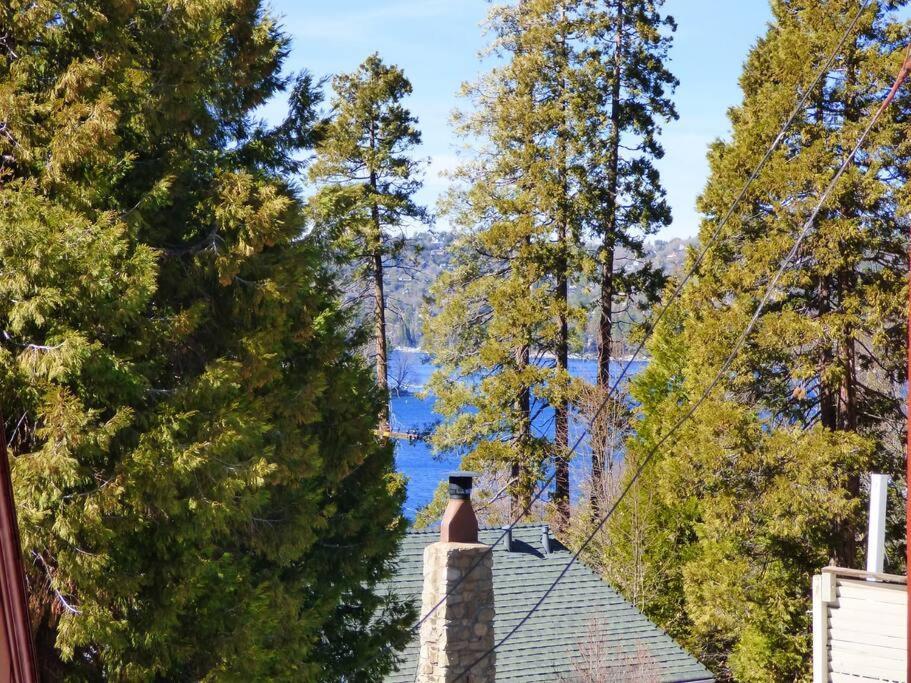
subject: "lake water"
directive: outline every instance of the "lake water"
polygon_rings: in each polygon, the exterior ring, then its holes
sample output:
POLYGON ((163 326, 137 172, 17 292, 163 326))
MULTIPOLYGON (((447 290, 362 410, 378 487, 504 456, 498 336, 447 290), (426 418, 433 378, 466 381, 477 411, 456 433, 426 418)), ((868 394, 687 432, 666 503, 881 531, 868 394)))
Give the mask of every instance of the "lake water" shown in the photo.
MULTIPOLYGON (((402 377, 407 393, 400 396, 393 395, 391 403, 391 421, 393 430, 404 432, 424 429, 441 419, 434 411, 434 397, 420 398, 415 393, 422 391, 434 369, 424 352, 408 350, 394 350, 390 356, 390 383, 395 387, 397 378, 402 377)), ((461 457, 459 453, 433 454, 428 445, 419 441, 410 442, 402 440, 396 442, 396 468, 409 478, 405 511, 408 518, 412 518, 420 508, 429 503, 438 484, 446 478, 447 473, 460 467, 461 457)), ((598 366, 594 360, 570 359, 570 374, 594 382, 598 366)), ((553 437, 553 410, 545 409, 539 414, 534 426, 539 433, 553 437)), ((589 466, 586 458, 579 457, 570 463, 571 481, 578 482, 582 480, 589 466)), ((645 360, 632 363, 628 376, 634 375, 645 366, 645 360)), ((616 361, 612 366, 612 375, 619 374, 625 365, 624 361, 616 361)), ((571 445, 579 437, 579 427, 573 426, 569 437, 571 445)))

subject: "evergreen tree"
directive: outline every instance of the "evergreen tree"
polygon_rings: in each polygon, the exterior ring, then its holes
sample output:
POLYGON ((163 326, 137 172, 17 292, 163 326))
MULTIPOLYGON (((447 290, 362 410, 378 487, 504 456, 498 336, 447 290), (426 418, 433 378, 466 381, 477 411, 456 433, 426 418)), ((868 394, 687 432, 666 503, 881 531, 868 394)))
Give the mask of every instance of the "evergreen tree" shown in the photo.
MULTIPOLYGON (((883 118, 854 165, 840 183, 741 353, 717 390, 658 457, 615 520, 606 554, 615 559, 631 556, 628 539, 633 506, 652 496, 648 514, 660 524, 646 524, 642 570, 654 587, 642 602, 645 609, 724 675, 747 681, 792 680, 807 675, 810 663, 810 577, 831 560, 853 568, 861 561, 865 474, 878 470, 902 479, 901 393, 904 371, 907 204, 902 191, 910 169, 907 124, 911 100, 905 92, 883 118)), ((698 275, 650 343, 654 360, 634 385, 642 416, 628 459, 634 467, 711 382, 826 185, 891 85, 910 29, 895 17, 903 3, 872 4, 826 79, 708 253, 698 275)), ((847 0, 773 2, 774 21, 749 55, 741 80, 744 103, 731 111, 733 139, 711 146, 711 176, 699 205, 705 215, 700 238, 707 240, 784 122, 796 98, 835 47, 858 6, 847 0)), ((899 546, 890 557, 894 571, 903 569, 899 546)))
MULTIPOLYGON (((664 277, 649 265, 633 268, 617 260, 616 251, 624 248, 634 262, 645 258, 645 238, 671 223, 671 215, 654 161, 665 154, 659 140, 660 122, 678 118, 671 97, 677 82, 665 65, 671 42, 668 32, 676 29, 673 19, 659 14, 664 0, 611 0, 589 15, 586 29, 594 52, 586 59, 589 88, 598 88, 604 95, 591 103, 581 133, 590 153, 584 180, 588 202, 587 219, 598 240, 598 327, 599 333, 597 387, 605 397, 612 386, 610 368, 615 328, 622 322, 614 315, 619 301, 641 298, 652 301, 659 292, 664 277)), ((592 444, 592 507, 596 511, 602 494, 602 481, 606 455, 596 442, 592 444)))
MULTIPOLYGON (((600 292, 604 351, 599 385, 607 384, 613 307, 618 299, 654 294, 662 279, 651 268, 615 263, 614 250, 624 246, 634 259, 643 255, 643 237, 670 220, 652 160, 661 156, 657 120, 676 116, 667 96, 676 83, 662 64, 669 44, 663 30, 674 22, 660 18, 652 2, 591 3, 580 0, 523 0, 493 9, 489 23, 495 36, 491 51, 505 61, 465 93, 473 99, 474 112, 460 122, 464 134, 486 141, 477 161, 464 166, 457 178, 463 182, 452 203, 455 221, 466 233, 455 245, 457 268, 439 281, 435 294, 442 313, 428 325, 428 336, 442 369, 434 388, 444 415, 452 417, 470 407, 480 410, 477 417, 462 417, 437 431, 437 447, 467 446, 475 455, 492 448, 490 438, 510 441, 504 452, 472 459, 476 463, 512 462, 513 476, 523 481, 521 497, 528 498, 539 468, 552 454, 556 484, 553 496, 557 524, 564 527, 569 515, 569 429, 573 403, 580 388, 568 375, 568 355, 585 325, 585 311, 569 301, 569 288, 595 278, 600 292), (548 406, 554 410, 554 442, 531 434, 535 416, 548 406), (593 235, 603 243, 596 259, 591 258, 584 241, 593 235), (553 355, 553 368, 544 367, 544 355, 553 355), (484 372, 484 384, 470 379, 484 372), (467 379, 453 386, 453 376, 467 379)), ((593 454, 593 473, 599 480, 603 453, 593 454)))
POLYGON ((553 455, 557 484, 554 496, 558 524, 568 517, 569 477, 567 461, 570 403, 574 389, 567 369, 571 329, 584 325, 584 312, 567 300, 570 281, 579 281, 586 259, 582 244, 582 223, 575 207, 580 184, 576 174, 582 149, 574 132, 573 88, 579 80, 572 67, 575 48, 572 41, 580 30, 581 18, 573 3, 550 0, 533 0, 493 8, 489 23, 496 37, 491 50, 506 61, 464 91, 474 104, 474 112, 459 122, 462 134, 484 140, 485 148, 456 174, 460 185, 451 197, 450 212, 461 233, 453 245, 452 268, 434 285, 435 311, 424 332, 440 369, 429 386, 437 398, 437 410, 448 420, 435 431, 433 443, 439 449, 467 448, 466 466, 503 473, 509 478, 514 516, 527 506, 543 467, 553 455), (534 423, 548 407, 554 408, 555 442, 551 443, 545 428, 535 433, 534 423))
POLYGON ((385 399, 380 415, 380 430, 386 431, 389 421, 388 392, 387 302, 384 287, 386 261, 397 257, 404 247, 401 229, 409 222, 428 222, 427 211, 414 202, 413 195, 422 186, 418 175, 421 164, 410 155, 421 139, 416 120, 401 103, 412 91, 411 85, 399 67, 385 65, 377 54, 372 54, 353 74, 338 76, 333 81, 332 119, 322 132, 315 161, 310 170, 310 179, 325 185, 312 201, 317 219, 331 230, 341 248, 344 260, 357 259, 362 265, 356 279, 368 281, 371 288, 377 384, 385 399))
POLYGON ((390 666, 390 646, 402 645, 410 611, 371 594, 400 538, 402 487, 392 469, 392 452, 373 435, 380 399, 366 370, 351 353, 336 286, 320 263, 322 247, 315 238, 302 238, 303 216, 293 188, 283 178, 296 169, 297 151, 311 142, 317 94, 307 77, 292 83, 279 76, 288 41, 257 1, 40 1, 0 6, 0 368, 0 397, 14 458, 13 473, 39 658, 47 680, 326 680, 375 680, 390 666), (291 115, 273 130, 254 119, 255 108, 291 84, 291 115))

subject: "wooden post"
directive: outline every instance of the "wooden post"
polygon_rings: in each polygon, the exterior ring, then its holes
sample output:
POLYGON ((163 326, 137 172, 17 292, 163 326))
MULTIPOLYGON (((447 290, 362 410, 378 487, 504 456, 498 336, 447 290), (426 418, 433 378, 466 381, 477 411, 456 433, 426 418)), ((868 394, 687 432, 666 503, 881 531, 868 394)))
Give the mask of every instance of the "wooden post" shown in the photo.
MULTIPOLYGON (((907 441, 906 456, 906 575, 909 579, 906 583, 907 610, 906 615, 906 651, 907 655, 906 680, 911 683, 911 594, 907 594, 911 580, 911 390, 911 334, 911 269, 909 269, 908 280, 908 336, 906 390, 906 437, 907 441)), ((909 46, 901 69, 895 83, 890 91, 886 101, 890 102, 904 82, 911 70, 911 46, 909 46)), ((909 243, 909 265, 911 265, 911 243, 909 243)))
MULTIPOLYGON (((908 579, 906 583, 906 592, 911 589, 911 243, 909 243, 909 264, 908 287, 909 304, 907 324, 908 328, 908 336, 906 390, 906 437, 907 441, 906 454, 906 573, 908 579)), ((906 593, 907 600, 906 627, 906 640, 909 644, 907 651, 906 680, 911 682, 911 593, 906 593)), ((908 60, 904 66, 908 66, 908 60)))
POLYGON ((828 618, 829 610, 828 605, 836 598, 836 575, 824 572, 820 575, 814 575, 812 582, 813 606, 813 683, 829 683, 829 654, 828 633, 829 627, 828 618))
POLYGON ((24 575, 7 448, 2 416, 0 416, 0 616, 2 623, 3 646, 0 652, 8 656, 8 662, 0 660, 4 670, 0 672, 0 679, 5 683, 37 683, 38 679, 35 655, 27 606, 24 575))

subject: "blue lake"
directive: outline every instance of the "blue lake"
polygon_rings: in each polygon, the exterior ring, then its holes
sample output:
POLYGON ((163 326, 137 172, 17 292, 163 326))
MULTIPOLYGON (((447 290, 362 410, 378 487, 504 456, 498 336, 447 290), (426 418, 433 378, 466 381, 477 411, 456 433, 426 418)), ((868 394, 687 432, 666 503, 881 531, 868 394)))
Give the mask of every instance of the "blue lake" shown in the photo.
MULTIPOLYGON (((390 381, 394 387, 399 379, 408 392, 398 396, 393 395, 391 403, 391 421, 393 430, 404 432, 423 429, 441 419, 434 411, 434 397, 422 398, 415 395, 422 390, 434 369, 427 356, 420 351, 396 350, 390 355, 390 381)), ((444 480, 448 472, 460 468, 461 453, 434 454, 426 443, 419 441, 397 441, 395 453, 397 469, 409 478, 405 511, 408 518, 413 518, 417 511, 430 501, 439 482, 444 480)), ((572 375, 594 382, 597 370, 595 360, 571 359, 569 368, 572 375)), ((535 426, 539 433, 553 437, 553 410, 545 409, 536 417, 535 426)), ((571 480, 578 482, 583 478, 589 465, 586 458, 580 457, 570 463, 571 480)), ((634 375, 645 366, 646 361, 636 361, 631 365, 628 376, 634 375)), ((625 365, 624 361, 614 361, 611 374, 619 374, 625 365)), ((571 444, 579 437, 578 427, 572 427, 570 437, 571 444)))

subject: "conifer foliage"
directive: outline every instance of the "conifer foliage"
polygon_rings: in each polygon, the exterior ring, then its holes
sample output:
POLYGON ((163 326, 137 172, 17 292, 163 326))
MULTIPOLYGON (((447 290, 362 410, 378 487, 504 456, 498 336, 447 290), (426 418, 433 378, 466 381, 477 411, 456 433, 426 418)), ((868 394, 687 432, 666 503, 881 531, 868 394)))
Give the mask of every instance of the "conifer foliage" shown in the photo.
MULTIPOLYGON (((590 15, 588 29, 599 55, 584 87, 599 87, 605 95, 593 103, 581 132, 590 157, 583 180, 589 200, 587 222, 598 242, 598 366, 596 395, 606 397, 613 385, 611 380, 612 342, 620 322, 615 310, 621 302, 628 306, 631 300, 653 301, 662 287, 663 274, 648 266, 633 268, 621 262, 616 253, 622 248, 633 260, 645 258, 645 238, 671 223, 671 215, 654 161, 665 154, 659 139, 661 122, 676 119, 677 113, 671 97, 678 82, 665 65, 675 24, 673 18, 661 14, 662 3, 651 0, 618 0, 604 3, 602 8, 590 15)), ((598 500, 605 494, 603 475, 607 453, 597 439, 592 442, 591 480, 592 506, 597 513, 598 500)))
MULTIPOLYGON (((497 6, 490 13, 491 51, 501 61, 463 94, 471 101, 470 113, 456 120, 464 136, 480 142, 477 157, 459 170, 448 210, 460 233, 453 250, 454 268, 434 286, 434 316, 427 324, 426 337, 442 369, 432 384, 438 411, 448 418, 433 437, 438 448, 464 447, 469 453, 468 466, 509 473, 516 512, 524 508, 544 467, 551 461, 555 470, 554 505, 557 524, 564 527, 569 513, 569 432, 581 385, 568 373, 568 358, 589 315, 577 293, 594 289, 602 333, 600 386, 606 393, 616 306, 622 301, 656 294, 662 279, 649 268, 615 259, 615 251, 623 247, 634 261, 643 255, 644 238, 671 220, 653 160, 664 154, 657 140, 661 122, 677 116, 669 99, 676 82, 663 64, 675 24, 657 11, 661 3, 636 1, 522 0, 497 6), (544 415, 552 409, 553 438, 544 415)), ((603 453, 594 453, 593 474, 599 478, 603 453)))
POLYGON ((568 502, 568 474, 564 457, 568 434, 568 404, 572 388, 567 369, 570 323, 578 324, 583 312, 571 309, 566 298, 570 278, 578 280, 582 262, 580 222, 572 200, 579 182, 570 176, 575 155, 569 110, 569 18, 557 2, 525 2, 493 8, 489 24, 496 37, 491 50, 506 61, 464 91, 475 110, 459 122, 464 135, 480 138, 485 148, 459 171, 449 210, 461 233, 453 248, 454 268, 439 279, 433 290, 439 313, 427 322, 426 336, 441 368, 430 384, 437 397, 437 411, 450 419, 436 430, 433 441, 438 448, 468 447, 468 466, 508 476, 514 515, 527 506, 543 467, 554 452, 546 432, 533 425, 548 404, 556 406, 557 466, 561 472, 557 499, 568 502), (544 361, 547 353, 553 353, 554 363, 544 361))
POLYGON ((405 245, 402 230, 407 222, 427 223, 428 213, 414 201, 413 195, 420 187, 420 162, 410 155, 421 139, 416 120, 402 104, 413 88, 400 68, 384 64, 377 54, 367 58, 355 73, 335 77, 331 121, 322 129, 315 162, 310 169, 310 179, 324 185, 311 202, 318 221, 334 240, 345 263, 353 259, 358 265, 358 280, 368 280, 373 311, 373 339, 377 384, 385 399, 379 420, 381 431, 388 426, 388 351, 386 321, 387 309, 384 281, 387 264, 396 260, 405 245))
POLYGON ((5 3, 0 10, 0 398, 14 458, 13 471, 40 663, 47 678, 159 680, 376 680, 388 665, 388 645, 400 644, 408 611, 372 596, 371 587, 385 575, 400 532, 401 485, 392 473, 392 454, 373 434, 381 403, 369 374, 347 349, 349 322, 338 306, 336 286, 320 264, 320 244, 302 236, 303 215, 293 189, 282 178, 295 169, 296 150, 312 142, 317 92, 305 76, 292 83, 278 76, 288 42, 257 0, 55 1, 5 3), (271 96, 291 84, 291 116, 278 129, 265 128, 251 113, 271 96))
MULTIPOLYGON (((904 362, 908 216, 906 189, 911 159, 908 130, 911 99, 904 92, 885 115, 850 171, 845 175, 731 369, 718 388, 650 469, 615 519, 605 551, 615 580, 630 594, 629 576, 649 589, 640 595, 640 605, 722 673, 742 681, 794 680, 806 675, 811 662, 809 599, 812 574, 831 561, 853 568, 862 564, 866 474, 881 471, 903 479, 901 384, 905 379, 904 362)), ((679 303, 658 328, 651 344, 652 362, 634 385, 642 416, 628 457, 634 466, 711 382, 816 202, 894 79, 910 29, 896 17, 902 3, 873 3, 807 107, 723 231, 679 303)), ((807 85, 831 53, 858 7, 849 0, 793 0, 773 3, 774 21, 749 55, 741 79, 744 104, 731 110, 732 140, 714 144, 709 153, 711 176, 699 205, 705 216, 700 235, 706 243, 807 85)), ((891 570, 902 571, 901 548, 894 548, 891 570)))

